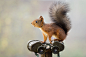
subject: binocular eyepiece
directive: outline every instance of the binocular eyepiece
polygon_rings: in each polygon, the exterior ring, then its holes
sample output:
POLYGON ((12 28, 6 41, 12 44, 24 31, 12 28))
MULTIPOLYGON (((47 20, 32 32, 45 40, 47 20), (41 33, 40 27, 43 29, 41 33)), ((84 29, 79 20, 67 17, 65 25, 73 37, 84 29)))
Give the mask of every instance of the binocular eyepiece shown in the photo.
POLYGON ((59 53, 59 49, 58 46, 54 46, 53 48, 52 46, 52 53, 57 54, 59 53))
POLYGON ((37 51, 38 51, 39 54, 44 54, 46 50, 47 49, 43 46, 39 46, 37 51))
POLYGON ((52 44, 46 43, 44 44, 42 43, 38 40, 31 40, 33 41, 28 41, 27 47, 28 49, 29 50, 36 53, 43 54, 45 53, 47 49, 49 49, 53 52, 51 53, 57 54, 61 51, 64 50, 64 46, 63 43, 61 43, 57 41, 52 42, 52 44))

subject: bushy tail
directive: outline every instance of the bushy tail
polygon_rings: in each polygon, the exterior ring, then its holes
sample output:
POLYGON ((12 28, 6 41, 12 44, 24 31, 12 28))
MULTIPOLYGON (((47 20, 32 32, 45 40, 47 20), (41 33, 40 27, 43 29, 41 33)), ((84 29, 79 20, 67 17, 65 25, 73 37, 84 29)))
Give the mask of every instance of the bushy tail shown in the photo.
POLYGON ((68 4, 60 1, 59 1, 55 3, 54 3, 51 5, 49 13, 52 21, 55 23, 56 23, 56 25, 60 26, 62 29, 63 27, 63 29, 65 32, 66 33, 70 30, 71 26, 71 23, 67 15, 67 13, 69 10, 68 4))

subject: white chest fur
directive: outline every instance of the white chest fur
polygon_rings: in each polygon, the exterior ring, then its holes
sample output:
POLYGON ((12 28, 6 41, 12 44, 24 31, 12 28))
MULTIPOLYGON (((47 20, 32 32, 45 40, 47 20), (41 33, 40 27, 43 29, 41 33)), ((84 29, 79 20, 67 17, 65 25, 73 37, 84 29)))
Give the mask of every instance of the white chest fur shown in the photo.
POLYGON ((40 28, 39 28, 45 36, 47 36, 49 35, 45 32, 40 28))
MULTIPOLYGON (((45 32, 40 28, 39 28, 45 36, 47 36, 49 35, 45 32)), ((54 35, 51 35, 55 38, 59 38, 54 35)))

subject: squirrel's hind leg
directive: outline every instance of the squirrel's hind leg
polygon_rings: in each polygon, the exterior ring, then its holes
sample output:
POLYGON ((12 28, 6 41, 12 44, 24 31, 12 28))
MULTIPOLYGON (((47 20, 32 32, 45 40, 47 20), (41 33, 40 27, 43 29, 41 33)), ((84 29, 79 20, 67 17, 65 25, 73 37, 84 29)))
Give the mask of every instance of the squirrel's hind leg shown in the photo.
POLYGON ((57 39, 54 39, 54 41, 59 41, 60 42, 64 40, 59 37, 63 35, 60 35, 61 31, 62 30, 58 29, 55 36, 56 36, 57 39))

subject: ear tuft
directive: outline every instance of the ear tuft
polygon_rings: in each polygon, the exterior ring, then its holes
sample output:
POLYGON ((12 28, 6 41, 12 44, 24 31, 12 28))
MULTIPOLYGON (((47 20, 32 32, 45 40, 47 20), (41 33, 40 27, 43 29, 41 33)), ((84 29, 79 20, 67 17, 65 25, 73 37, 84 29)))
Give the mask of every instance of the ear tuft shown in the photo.
POLYGON ((43 21, 43 17, 41 16, 40 15, 40 20, 43 21))
POLYGON ((41 15, 40 18, 43 18, 41 15))

